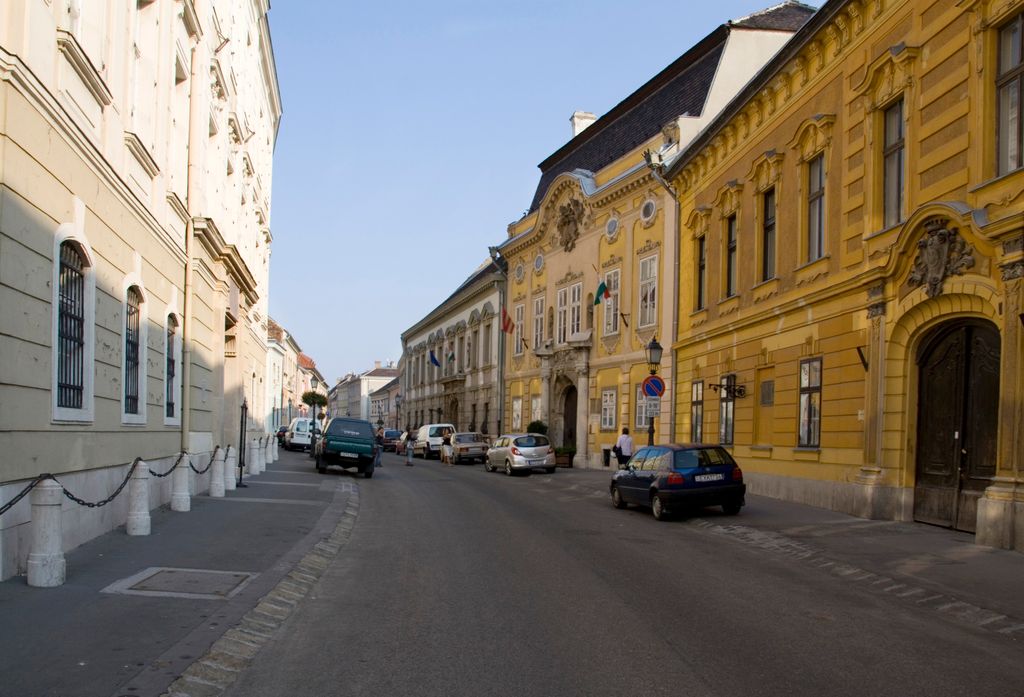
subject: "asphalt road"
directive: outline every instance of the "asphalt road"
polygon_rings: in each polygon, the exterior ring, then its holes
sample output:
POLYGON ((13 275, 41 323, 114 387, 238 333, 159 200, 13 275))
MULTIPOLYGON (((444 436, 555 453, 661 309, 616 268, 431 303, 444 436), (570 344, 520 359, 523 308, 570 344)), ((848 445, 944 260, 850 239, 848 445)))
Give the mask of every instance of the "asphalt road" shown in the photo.
POLYGON ((791 557, 732 540, 697 523, 711 518, 719 525, 744 521, 709 510, 701 518, 658 523, 645 510, 616 511, 590 478, 572 470, 514 478, 485 473, 482 466, 445 468, 434 461, 407 468, 391 454, 371 481, 333 470, 324 477, 350 478, 359 485, 361 503, 353 535, 316 586, 228 692, 232 697, 359 695, 594 695, 857 695, 963 695, 1024 695, 1024 642, 812 568, 791 557))

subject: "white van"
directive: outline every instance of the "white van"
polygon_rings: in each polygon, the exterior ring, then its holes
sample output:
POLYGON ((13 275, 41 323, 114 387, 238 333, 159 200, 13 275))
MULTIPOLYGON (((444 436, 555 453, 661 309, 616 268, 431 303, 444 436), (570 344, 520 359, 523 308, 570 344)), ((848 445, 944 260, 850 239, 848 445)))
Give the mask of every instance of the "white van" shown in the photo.
POLYGON ((311 440, 310 426, 311 422, 310 418, 297 417, 292 420, 284 436, 284 446, 286 450, 290 450, 299 449, 304 450, 310 448, 311 440))
POLYGON ((424 458, 437 457, 439 458, 442 444, 442 433, 445 428, 450 429, 454 434, 455 430, 453 424, 441 423, 424 425, 419 428, 414 446, 414 454, 424 458))

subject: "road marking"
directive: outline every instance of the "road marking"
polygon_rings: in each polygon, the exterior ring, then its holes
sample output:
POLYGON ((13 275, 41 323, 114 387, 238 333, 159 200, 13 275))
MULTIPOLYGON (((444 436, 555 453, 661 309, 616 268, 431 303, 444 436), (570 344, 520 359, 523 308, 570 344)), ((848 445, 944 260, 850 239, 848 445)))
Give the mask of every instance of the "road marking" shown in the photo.
POLYGON ((328 501, 318 501, 285 499, 259 498, 247 497, 226 497, 222 498, 209 498, 209 500, 216 501, 227 501, 238 502, 261 503, 297 505, 314 506, 324 506, 328 505, 328 501))

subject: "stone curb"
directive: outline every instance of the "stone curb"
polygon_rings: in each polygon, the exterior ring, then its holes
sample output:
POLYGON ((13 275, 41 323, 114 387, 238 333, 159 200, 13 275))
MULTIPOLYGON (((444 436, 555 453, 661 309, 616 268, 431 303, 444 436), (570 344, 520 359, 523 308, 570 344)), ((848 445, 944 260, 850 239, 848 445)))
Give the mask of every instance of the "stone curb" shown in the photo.
POLYGON ((260 599, 235 627, 228 630, 211 647, 209 651, 190 666, 162 693, 161 697, 220 697, 235 681, 241 672, 248 668, 262 647, 269 641, 318 581, 323 572, 349 541, 359 509, 359 492, 357 486, 353 486, 344 511, 333 532, 315 545, 276 586, 260 599))

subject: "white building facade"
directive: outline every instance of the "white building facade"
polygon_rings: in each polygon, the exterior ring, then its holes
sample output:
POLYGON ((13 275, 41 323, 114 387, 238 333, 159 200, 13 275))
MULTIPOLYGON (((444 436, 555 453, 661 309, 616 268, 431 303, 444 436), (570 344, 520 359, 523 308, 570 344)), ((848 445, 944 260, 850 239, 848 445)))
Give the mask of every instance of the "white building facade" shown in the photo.
MULTIPOLYGON (((251 431, 262 432, 266 410, 267 306, 273 150, 282 109, 267 20, 268 0, 95 2, 83 0, 11 0, 0 4, 0 142, 0 326, 4 358, 0 383, 0 439, 6 455, 0 466, 0 502, 9 500, 42 472, 58 473, 62 485, 88 501, 112 494, 137 456, 155 470, 168 469, 184 449, 202 467, 215 447, 239 443, 239 406, 248 401, 251 431)), ((64 508, 64 543, 67 550, 125 521, 128 497, 120 497, 103 509, 64 508)), ((29 505, 26 498, 0 518, 0 579, 22 572, 27 554, 29 505)), ((169 500, 169 480, 159 480, 149 500, 154 507, 169 500)), ((191 483, 193 492, 208 486, 208 474, 191 483)))

